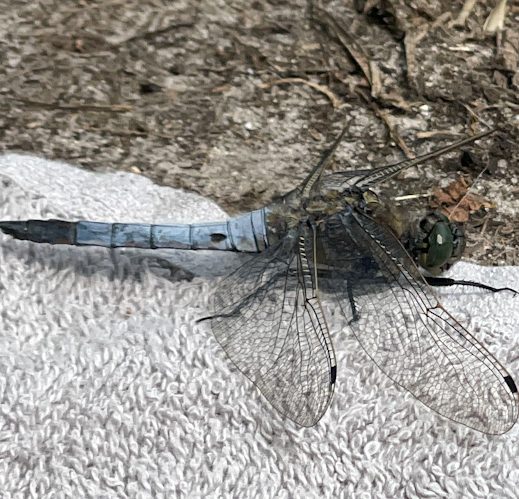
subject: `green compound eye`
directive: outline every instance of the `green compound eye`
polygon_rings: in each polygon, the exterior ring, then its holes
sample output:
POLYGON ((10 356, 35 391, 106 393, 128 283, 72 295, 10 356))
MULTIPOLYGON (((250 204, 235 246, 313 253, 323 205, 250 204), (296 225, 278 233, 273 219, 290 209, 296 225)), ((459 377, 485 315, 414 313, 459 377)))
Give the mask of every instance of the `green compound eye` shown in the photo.
POLYGON ((465 238, 462 225, 457 223, 452 222, 444 215, 439 212, 430 213, 420 221, 418 233, 413 245, 415 258, 418 264, 432 274, 439 274, 446 270, 461 257, 465 244, 465 238))
POLYGON ((427 238, 428 246, 427 252, 422 254, 422 266, 427 269, 432 268, 440 268, 446 264, 451 258, 454 252, 454 239, 450 224, 440 221, 439 220, 433 227, 427 238))

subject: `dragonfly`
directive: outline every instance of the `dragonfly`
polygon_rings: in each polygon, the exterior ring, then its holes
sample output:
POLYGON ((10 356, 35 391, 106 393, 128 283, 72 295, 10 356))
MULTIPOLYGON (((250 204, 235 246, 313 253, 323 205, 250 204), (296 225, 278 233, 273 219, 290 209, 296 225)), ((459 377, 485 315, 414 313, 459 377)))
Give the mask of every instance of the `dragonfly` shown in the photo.
POLYGON ((514 291, 475 282, 447 279, 440 274, 461 258, 465 244, 464 228, 437 211, 429 211, 419 218, 402 223, 390 203, 372 189, 405 169, 424 163, 489 135, 493 130, 484 131, 410 160, 371 169, 325 173, 346 131, 345 127, 300 185, 262 208, 219 222, 195 224, 171 224, 109 223, 90 221, 42 220, 1 221, 0 230, 18 239, 41 243, 87 246, 235 251, 248 254, 247 259, 215 286, 210 315, 199 320, 210 324, 215 337, 234 365, 250 380, 278 412, 298 425, 310 428, 324 416, 331 402, 337 379, 337 366, 334 348, 322 303, 324 296, 336 304, 346 319, 348 326, 369 357, 391 380, 441 416, 486 434, 503 434, 512 428, 518 417, 519 399, 516 383, 499 361, 441 305, 433 287, 458 285, 473 286, 492 291, 514 291))

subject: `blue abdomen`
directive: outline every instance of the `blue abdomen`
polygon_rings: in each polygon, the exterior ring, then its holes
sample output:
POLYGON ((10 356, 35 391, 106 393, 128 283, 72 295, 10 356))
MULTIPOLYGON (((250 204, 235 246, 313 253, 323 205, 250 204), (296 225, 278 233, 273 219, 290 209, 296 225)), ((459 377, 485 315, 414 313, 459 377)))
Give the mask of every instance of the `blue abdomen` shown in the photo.
POLYGON ((59 220, 35 220, 0 222, 0 230, 16 238, 42 243, 57 244, 68 244, 80 246, 91 245, 107 247, 167 248, 195 250, 200 249, 247 252, 262 252, 269 244, 265 218, 266 209, 259 209, 222 222, 193 224, 149 224, 93 222, 87 221, 71 222, 59 220))

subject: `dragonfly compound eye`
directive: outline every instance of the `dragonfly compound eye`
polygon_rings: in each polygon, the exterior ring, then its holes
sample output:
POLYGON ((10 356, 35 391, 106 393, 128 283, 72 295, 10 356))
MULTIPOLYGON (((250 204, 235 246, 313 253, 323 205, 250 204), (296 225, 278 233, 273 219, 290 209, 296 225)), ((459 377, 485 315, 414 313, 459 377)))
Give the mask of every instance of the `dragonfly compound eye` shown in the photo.
POLYGON ((465 246, 465 240, 463 228, 460 224, 451 222, 442 214, 438 212, 433 212, 424 217, 420 223, 420 241, 416 241, 416 247, 418 250, 418 263, 425 269, 434 274, 440 273, 446 270, 460 258, 465 246))

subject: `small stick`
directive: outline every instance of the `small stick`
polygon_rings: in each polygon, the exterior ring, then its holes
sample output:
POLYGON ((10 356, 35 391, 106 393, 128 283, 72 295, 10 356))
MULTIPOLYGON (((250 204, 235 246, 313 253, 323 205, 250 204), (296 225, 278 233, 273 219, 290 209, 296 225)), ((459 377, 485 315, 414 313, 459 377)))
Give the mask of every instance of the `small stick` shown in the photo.
POLYGON ((421 198, 428 197, 431 195, 428 193, 423 193, 421 194, 413 194, 398 196, 393 198, 394 201, 403 201, 421 198))
POLYGON ((433 130, 431 131, 420 131, 415 133, 416 139, 427 139, 437 137, 461 137, 464 135, 461 133, 455 132, 448 130, 433 130))
POLYGON ((311 87, 311 88, 320 92, 326 96, 331 102, 334 108, 338 108, 342 103, 340 99, 327 87, 302 78, 295 77, 291 78, 282 78, 274 80, 265 83, 259 84, 260 88, 266 89, 271 87, 275 85, 286 84, 302 84, 311 87))
POLYGON ((122 113, 132 111, 132 106, 119 104, 110 105, 96 104, 67 104, 51 103, 47 102, 30 100, 16 97, 9 99, 14 100, 30 106, 39 107, 52 110, 77 111, 85 111, 108 112, 122 113))
POLYGON ((466 0, 463 6, 456 19, 452 21, 451 26, 461 26, 465 25, 466 20, 472 11, 475 5, 477 0, 466 0))

